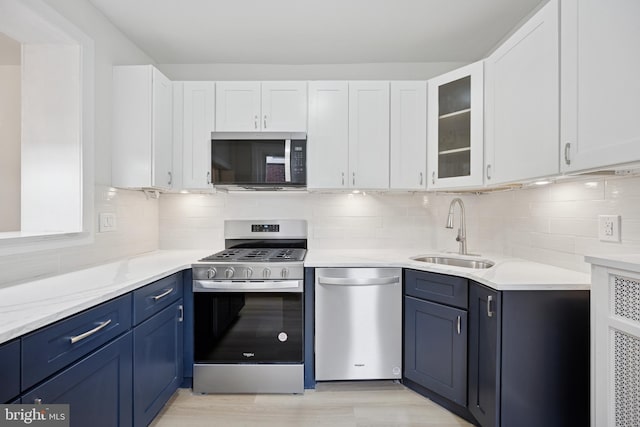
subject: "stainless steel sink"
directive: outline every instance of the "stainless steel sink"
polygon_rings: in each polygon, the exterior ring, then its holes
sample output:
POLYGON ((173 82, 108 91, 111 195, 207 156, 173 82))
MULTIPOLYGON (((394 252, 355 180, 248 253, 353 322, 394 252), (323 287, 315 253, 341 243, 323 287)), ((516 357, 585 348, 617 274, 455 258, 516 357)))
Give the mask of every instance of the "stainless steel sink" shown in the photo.
POLYGON ((432 256, 424 256, 412 257, 411 259, 421 262, 446 265, 476 269, 486 269, 493 266, 494 262, 484 259, 475 259, 459 258, 444 256, 438 256, 434 255, 432 256))

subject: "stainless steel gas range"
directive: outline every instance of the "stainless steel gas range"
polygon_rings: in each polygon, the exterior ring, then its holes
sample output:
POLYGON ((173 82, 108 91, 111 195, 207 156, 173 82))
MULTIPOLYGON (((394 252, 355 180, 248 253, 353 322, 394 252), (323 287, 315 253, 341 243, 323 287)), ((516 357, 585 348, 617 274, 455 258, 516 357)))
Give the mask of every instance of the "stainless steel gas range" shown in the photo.
POLYGON ((193 265, 194 318, 194 392, 205 393, 302 393, 304 389, 304 342, 303 338, 304 326, 304 270, 303 265, 307 244, 307 223, 303 220, 225 220, 225 250, 204 258, 193 265))

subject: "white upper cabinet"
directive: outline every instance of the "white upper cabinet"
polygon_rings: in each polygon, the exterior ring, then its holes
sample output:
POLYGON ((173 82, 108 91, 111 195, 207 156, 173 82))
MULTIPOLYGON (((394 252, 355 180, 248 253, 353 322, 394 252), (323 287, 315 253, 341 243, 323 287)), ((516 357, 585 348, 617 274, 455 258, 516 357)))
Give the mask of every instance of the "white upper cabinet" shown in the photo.
POLYGON ((349 83, 349 171, 348 180, 351 188, 358 189, 389 189, 389 81, 357 81, 349 83))
POLYGON ((181 142, 182 188, 192 190, 212 190, 211 163, 211 134, 214 130, 214 122, 215 86, 214 82, 180 82, 174 84, 180 87, 181 91, 174 91, 174 98, 180 97, 182 102, 178 103, 178 99, 174 99, 175 104, 179 104, 181 108, 176 108, 175 124, 180 123, 180 128, 176 129, 177 139, 181 142))
POLYGON ((216 114, 215 125, 216 131, 244 131, 307 132, 307 84, 303 81, 252 82, 216 82, 215 106, 216 114))
POLYGON ((215 111, 216 111, 215 122, 215 128, 219 131, 261 131, 261 125, 260 117, 261 113, 261 87, 260 82, 216 82, 215 111))
POLYGON ((307 151, 308 155, 307 174, 307 185, 309 189, 349 188, 347 178, 349 163, 349 100, 348 83, 344 81, 320 81, 318 82, 309 82, 309 122, 307 138, 307 151))
POLYGON ((460 68, 432 79, 428 81, 427 132, 428 189, 467 188, 480 187, 483 182, 483 85, 483 62, 481 61, 460 68))
POLYGON ((262 131, 287 132, 307 132, 307 83, 304 81, 272 81, 270 82, 262 82, 262 124, 262 131))
POLYGON ((599 0, 562 0, 561 5, 561 144, 560 151, 562 172, 580 171, 640 161, 640 53, 640 2, 636 0, 603 1, 599 0))
POLYGON ((344 82, 339 81, 309 82, 309 126, 307 143, 308 155, 308 189, 389 189, 389 82, 373 81, 344 82))
POLYGON ((390 86, 390 189, 421 190, 426 189, 427 136, 427 85, 425 81, 393 81, 390 86))
POLYGON ((113 186, 127 188, 144 188, 171 189, 173 181, 172 164, 173 153, 172 146, 172 85, 168 78, 151 65, 142 65, 138 66, 114 66, 113 71, 114 94, 113 99, 113 137, 112 182, 113 186))
POLYGON ((551 0, 487 58, 485 64, 485 185, 492 185, 532 179, 559 173, 559 52, 558 0, 551 0))

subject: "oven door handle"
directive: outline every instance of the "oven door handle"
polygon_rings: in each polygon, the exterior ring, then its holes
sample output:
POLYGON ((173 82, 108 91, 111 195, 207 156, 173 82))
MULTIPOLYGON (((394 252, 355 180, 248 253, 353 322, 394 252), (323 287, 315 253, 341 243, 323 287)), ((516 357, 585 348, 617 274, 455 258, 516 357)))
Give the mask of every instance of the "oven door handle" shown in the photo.
POLYGON ((291 291, 298 290, 302 291, 301 280, 275 281, 241 281, 221 281, 193 280, 193 292, 204 291, 204 292, 221 291, 232 291, 236 292, 253 291, 291 291))

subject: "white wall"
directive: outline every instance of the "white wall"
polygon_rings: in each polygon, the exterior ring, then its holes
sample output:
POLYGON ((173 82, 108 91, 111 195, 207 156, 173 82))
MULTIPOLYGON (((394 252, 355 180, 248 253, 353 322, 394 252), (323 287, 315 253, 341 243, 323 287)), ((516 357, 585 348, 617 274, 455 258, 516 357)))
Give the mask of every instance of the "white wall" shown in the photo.
POLYGON ((455 195, 442 193, 395 194, 391 193, 359 195, 337 194, 245 194, 181 195, 164 195, 160 200, 160 248, 191 248, 216 250, 224 246, 223 220, 233 218, 259 219, 280 218, 300 218, 309 220, 309 248, 415 248, 417 253, 438 250, 458 251, 458 244, 455 240, 458 226, 457 207, 454 231, 445 228, 449 204, 454 197, 461 197, 465 203, 469 252, 485 254, 495 253, 509 255, 585 272, 589 270, 583 259, 585 254, 592 254, 640 252, 640 178, 593 178, 542 187, 484 194, 455 195), (622 243, 599 242, 597 235, 597 218, 599 214, 622 214, 622 243))
POLYGON ((384 63, 362 64, 322 64, 300 65, 258 64, 158 64, 158 68, 168 77, 173 80, 195 81, 200 80, 370 80, 425 80, 467 64, 456 62, 440 62, 438 63, 384 63))
POLYGON ((120 258, 154 250, 158 248, 158 200, 147 200, 143 193, 123 190, 114 191, 109 187, 111 180, 111 152, 112 66, 120 64, 148 64, 154 61, 132 43, 109 22, 88 0, 44 0, 52 7, 92 38, 95 44, 95 202, 95 227, 97 232, 97 218, 99 212, 116 212, 118 231, 109 233, 96 233, 93 244, 65 249, 41 251, 25 254, 0 256, 0 286, 48 275, 52 275, 120 258))
POLYGON ((0 232, 20 230, 20 217, 21 213, 20 206, 21 201, 20 192, 20 180, 21 142, 20 117, 21 94, 20 73, 21 67, 17 65, 0 65, 0 124, 0 232))

